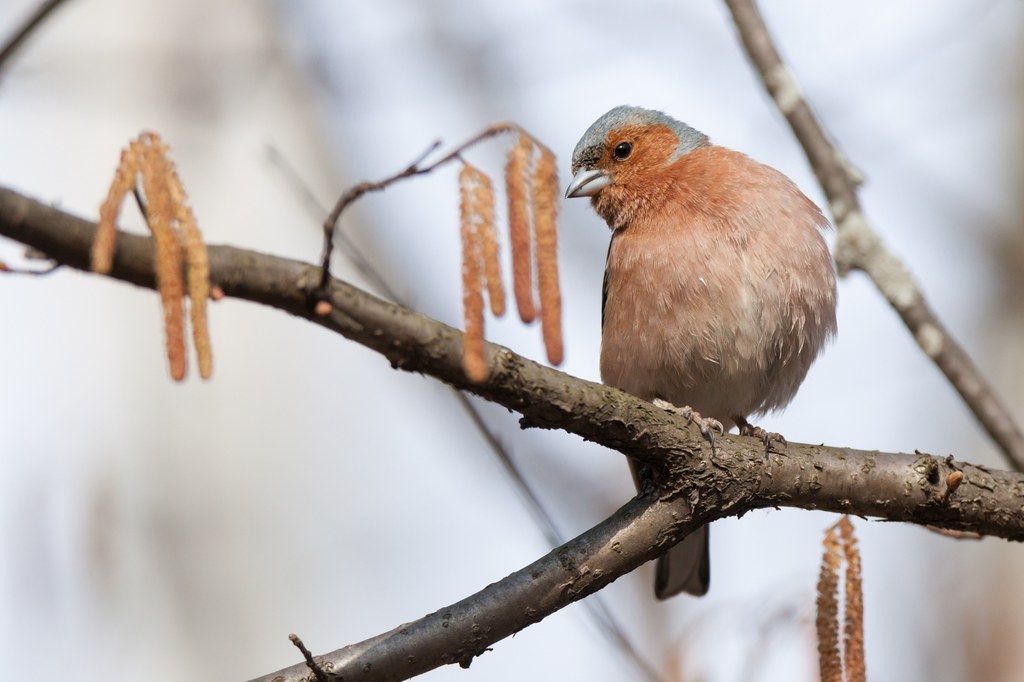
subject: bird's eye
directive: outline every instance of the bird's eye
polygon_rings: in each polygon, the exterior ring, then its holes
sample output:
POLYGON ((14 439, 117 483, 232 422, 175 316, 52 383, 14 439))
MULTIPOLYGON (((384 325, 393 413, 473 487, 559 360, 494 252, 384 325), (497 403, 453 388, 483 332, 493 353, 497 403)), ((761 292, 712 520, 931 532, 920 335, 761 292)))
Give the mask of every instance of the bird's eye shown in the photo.
POLYGON ((613 150, 614 157, 618 160, 623 160, 629 157, 632 150, 632 144, 628 142, 620 142, 613 150))

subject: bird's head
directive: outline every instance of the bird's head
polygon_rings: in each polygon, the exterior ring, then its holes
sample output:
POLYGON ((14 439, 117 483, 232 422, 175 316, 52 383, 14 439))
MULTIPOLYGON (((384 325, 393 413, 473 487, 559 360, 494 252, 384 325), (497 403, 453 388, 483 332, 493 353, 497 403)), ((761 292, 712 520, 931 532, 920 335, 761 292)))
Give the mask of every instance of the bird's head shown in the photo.
POLYGON ((566 198, 591 197, 598 213, 605 217, 613 228, 618 226, 619 218, 636 203, 650 203, 658 192, 658 180, 660 173, 686 154, 709 144, 707 136, 693 128, 658 111, 629 106, 618 106, 607 112, 591 125, 575 147, 572 158, 573 178, 566 192, 566 198))

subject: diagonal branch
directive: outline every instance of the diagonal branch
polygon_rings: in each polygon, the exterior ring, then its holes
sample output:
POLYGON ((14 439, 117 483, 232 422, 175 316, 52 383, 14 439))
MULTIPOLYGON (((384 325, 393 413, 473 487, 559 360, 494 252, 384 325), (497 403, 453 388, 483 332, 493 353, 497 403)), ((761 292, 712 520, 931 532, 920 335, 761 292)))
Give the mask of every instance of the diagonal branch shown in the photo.
MULTIPOLYGON (((684 500, 660 500, 653 493, 632 500, 599 525, 551 552, 535 562, 463 600, 364 641, 315 658, 316 662, 338 679, 369 680, 376 682, 404 680, 444 665, 456 663, 466 667, 493 644, 596 591, 664 551, 666 537, 660 531, 684 516, 692 520, 686 525, 687 532, 694 527, 688 505, 684 500)), ((251 682, 297 682, 310 678, 306 662, 257 678, 251 682)))
POLYGON ((754 0, 725 0, 735 22, 742 43, 776 105, 787 120, 800 143, 828 200, 838 234, 835 257, 840 274, 858 270, 864 271, 898 314, 923 351, 943 373, 1016 470, 1024 472, 1024 436, 1010 413, 964 350, 940 321, 926 300, 919 286, 904 264, 888 249, 862 212, 857 192, 859 182, 842 153, 828 138, 803 95, 792 73, 781 59, 754 0))
MULTIPOLYGON (((843 512, 1024 540, 1024 517, 1015 512, 1024 504, 1024 476, 921 454, 907 455, 792 443, 766 460, 760 440, 724 435, 712 456, 697 429, 691 429, 682 418, 612 388, 578 379, 489 343, 490 378, 482 384, 469 383, 461 369, 461 332, 399 305, 388 303, 339 280, 329 281, 330 315, 320 318, 312 310, 320 294, 318 266, 226 246, 209 247, 211 280, 227 295, 267 305, 313 322, 383 354, 395 368, 426 374, 523 414, 523 425, 564 430, 646 462, 661 474, 661 489, 647 491, 604 522, 526 568, 455 605, 366 642, 318 658, 331 674, 356 679, 369 666, 376 679, 401 679, 449 662, 467 663, 493 643, 590 594, 659 553, 701 524, 758 508, 785 506, 843 512)), ((86 270, 96 225, 0 187, 0 233, 42 251, 60 264, 86 270)), ((110 277, 153 288, 153 240, 122 233, 110 277)), ((309 672, 304 665, 281 672, 281 680, 299 680, 309 672)))

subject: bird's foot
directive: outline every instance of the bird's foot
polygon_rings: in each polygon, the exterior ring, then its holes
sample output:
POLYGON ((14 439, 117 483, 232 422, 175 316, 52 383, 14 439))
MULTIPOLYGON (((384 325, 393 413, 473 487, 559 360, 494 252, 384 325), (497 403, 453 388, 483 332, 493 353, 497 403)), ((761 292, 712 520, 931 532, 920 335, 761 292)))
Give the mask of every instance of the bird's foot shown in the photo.
POLYGON ((733 420, 738 426, 740 435, 753 437, 757 438, 763 442, 765 447, 765 458, 771 452, 772 442, 785 446, 789 444, 780 433, 767 431, 760 427, 752 425, 744 417, 734 417, 733 420))
POLYGON ((710 444, 714 453, 716 444, 715 437, 715 431, 724 436, 725 431, 721 422, 713 418, 707 417, 703 417, 689 406, 678 407, 660 398, 655 398, 652 403, 656 406, 679 415, 698 427, 702 435, 710 444))

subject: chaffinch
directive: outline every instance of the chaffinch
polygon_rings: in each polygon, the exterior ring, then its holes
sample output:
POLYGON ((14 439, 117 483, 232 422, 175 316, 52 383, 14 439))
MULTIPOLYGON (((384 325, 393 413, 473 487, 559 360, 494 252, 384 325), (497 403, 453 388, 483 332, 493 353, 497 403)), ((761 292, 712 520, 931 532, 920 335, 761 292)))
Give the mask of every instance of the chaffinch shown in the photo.
MULTIPOLYGON (((833 263, 822 233, 829 227, 820 209, 781 173, 738 152, 711 144, 706 135, 661 112, 621 105, 604 114, 585 132, 572 153, 572 178, 566 197, 591 197, 592 206, 612 230, 604 278, 600 367, 602 381, 646 400, 669 402, 697 424, 713 444, 714 430, 738 427, 742 434, 759 436, 766 441, 782 438, 749 424, 748 417, 782 408, 789 403, 824 344, 835 334, 836 287, 833 263)), ((654 592, 663 599, 682 591, 701 596, 709 587, 708 533, 705 525, 659 558, 654 592)), ((638 486, 642 483, 631 463, 638 486)))

